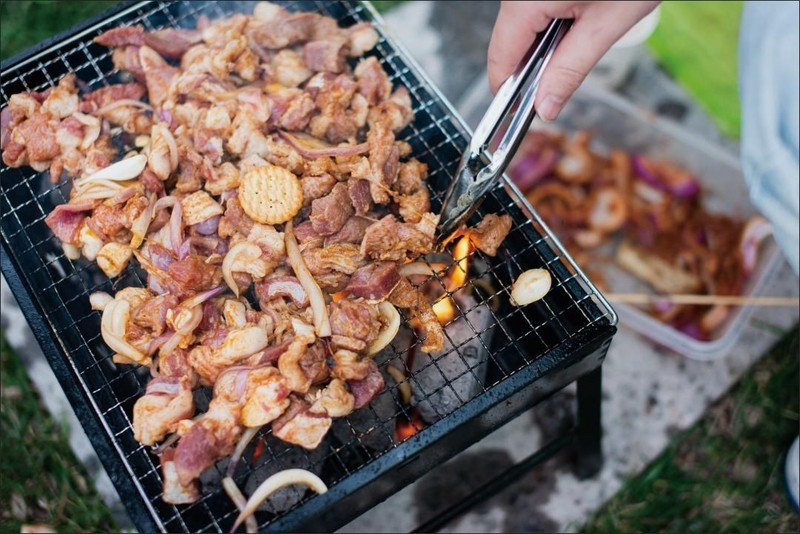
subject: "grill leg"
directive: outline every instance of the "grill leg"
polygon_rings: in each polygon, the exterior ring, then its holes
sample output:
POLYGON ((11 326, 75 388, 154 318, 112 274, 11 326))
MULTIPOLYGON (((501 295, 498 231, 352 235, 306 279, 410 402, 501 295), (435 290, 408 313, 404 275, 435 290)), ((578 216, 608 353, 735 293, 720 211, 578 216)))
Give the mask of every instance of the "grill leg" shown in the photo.
POLYGON ((578 421, 576 437, 576 450, 577 454, 576 475, 580 478, 588 478, 594 476, 600 469, 603 463, 601 440, 602 435, 601 418, 601 367, 577 380, 577 411, 578 421))

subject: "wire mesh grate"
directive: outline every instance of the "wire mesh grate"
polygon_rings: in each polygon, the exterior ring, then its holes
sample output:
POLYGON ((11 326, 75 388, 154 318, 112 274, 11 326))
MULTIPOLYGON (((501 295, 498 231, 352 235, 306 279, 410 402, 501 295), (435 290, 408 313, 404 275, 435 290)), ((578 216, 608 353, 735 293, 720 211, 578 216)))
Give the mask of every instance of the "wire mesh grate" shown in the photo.
MULTIPOLYGON (((513 219, 512 230, 495 259, 476 251, 470 264, 482 266, 466 283, 475 299, 471 305, 456 301, 461 319, 472 330, 467 339, 454 340, 446 329, 450 349, 421 368, 409 368, 405 357, 409 348, 392 345, 394 352, 379 365, 383 369, 392 364, 409 375, 408 381, 432 406, 438 419, 427 426, 446 424, 446 417, 528 365, 596 324, 614 324, 616 317, 512 186, 506 185, 491 192, 471 222, 475 223, 488 213, 509 213, 513 219), (518 309, 508 305, 511 282, 525 269, 547 266, 555 281, 549 294, 537 304, 518 309), (485 363, 470 362, 463 354, 466 345, 477 341, 486 353, 485 363), (477 308, 488 309, 491 317, 487 326, 475 326, 468 318, 477 308), (442 369, 444 358, 455 354, 463 364, 459 373, 448 373, 442 369), (431 400, 444 391, 451 391, 457 403, 442 407, 431 400), (432 388, 419 377, 434 370, 441 378, 432 388), (475 282, 477 274, 493 283, 495 295, 475 282), (468 388, 454 386, 464 379, 472 385, 468 388)), ((229 529, 237 512, 218 483, 227 466, 224 459, 203 476, 203 496, 194 504, 178 507, 161 501, 162 483, 157 457, 134 440, 131 425, 132 407, 150 377, 146 369, 115 365, 100 335, 100 314, 90 309, 87 296, 93 291, 110 291, 130 285, 144 286, 142 273, 132 265, 116 280, 110 282, 95 265, 83 259, 74 261, 65 257, 58 242, 46 226, 43 219, 57 205, 67 201, 68 183, 51 184, 48 175, 28 168, 13 169, 3 166, 0 172, 0 232, 5 250, 20 268, 18 273, 33 295, 67 362, 75 371, 77 386, 84 390, 117 448, 118 460, 131 479, 159 529, 167 531, 221 531, 229 529)), ((93 37, 113 26, 143 24, 148 31, 168 27, 193 27, 202 14, 212 19, 241 12, 252 13, 254 2, 157 2, 136 3, 95 25, 3 70, 0 97, 4 106, 12 94, 24 91, 41 91, 56 84, 63 75, 73 72, 92 89, 120 81, 109 50, 92 42, 93 37)), ((240 487, 258 470, 301 466, 317 471, 332 488, 387 452, 407 444, 394 434, 397 419, 412 419, 411 409, 403 402, 399 385, 390 381, 374 401, 351 416, 336 420, 327 440, 315 451, 289 447, 262 431, 248 449, 234 476, 240 487), (260 439, 261 455, 252 455, 260 439)), ((395 86, 402 84, 409 90, 416 120, 397 137, 411 144, 412 156, 428 164, 432 209, 437 212, 466 142, 465 129, 442 98, 397 44, 392 43, 380 27, 381 39, 371 54, 378 58, 395 86)), ((345 26, 374 19, 371 11, 357 2, 313 2, 286 3, 288 10, 314 11, 332 16, 345 26)), ((268 525, 281 515, 265 512, 258 515, 262 527, 268 525)), ((198 404, 208 403, 209 391, 198 390, 198 404)), ((412 350, 421 344, 411 328, 412 350)), ((292 508, 312 498, 309 494, 292 508)))

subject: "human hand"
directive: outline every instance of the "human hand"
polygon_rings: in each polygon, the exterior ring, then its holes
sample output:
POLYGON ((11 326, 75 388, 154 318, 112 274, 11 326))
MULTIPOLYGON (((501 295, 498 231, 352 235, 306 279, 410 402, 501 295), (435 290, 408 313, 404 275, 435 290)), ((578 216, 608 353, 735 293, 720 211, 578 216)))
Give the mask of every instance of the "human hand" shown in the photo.
POLYGON ((488 71, 491 90, 494 94, 512 72, 538 33, 544 30, 553 18, 573 18, 574 23, 555 51, 543 74, 535 102, 536 113, 545 120, 551 121, 555 119, 568 99, 583 81, 589 72, 617 40, 658 5, 658 1, 610 2, 598 1, 543 1, 529 2, 503 1, 495 24, 488 51, 488 71))

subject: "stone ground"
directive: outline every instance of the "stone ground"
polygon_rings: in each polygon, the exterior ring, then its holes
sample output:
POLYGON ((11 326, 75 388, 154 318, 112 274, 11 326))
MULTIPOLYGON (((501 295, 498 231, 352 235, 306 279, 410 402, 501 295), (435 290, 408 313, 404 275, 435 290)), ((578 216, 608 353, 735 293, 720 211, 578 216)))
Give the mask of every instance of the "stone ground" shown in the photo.
MULTIPOLYGON (((577 480, 565 455, 557 456, 490 500, 445 527, 447 532, 573 531, 621 487, 625 479, 637 473, 663 450, 673 434, 696 423, 712 402, 725 393, 732 383, 780 337, 779 333, 798 323, 798 309, 759 309, 742 330, 733 350, 716 362, 698 362, 657 347, 623 325, 609 350, 603 373, 604 468, 593 480, 577 480)), ((340 532, 393 532, 410 530, 455 500, 465 487, 477 484, 526 457, 573 418, 574 389, 568 388, 505 426, 342 528, 340 532)), ((408 2, 385 17, 394 35, 400 40, 451 102, 465 115, 484 94, 486 50, 498 4, 494 2, 469 2, 469 10, 460 2, 408 2)), ((10 343, 22 357, 50 412, 70 424, 72 445, 123 528, 133 530, 111 482, 103 470, 4 281, 2 285, 2 326, 10 343)), ((644 54, 618 91, 638 106, 677 120, 681 125, 736 154, 737 144, 722 140, 707 116, 693 104, 689 97, 644 54)), ((798 295, 798 279, 782 261, 769 284, 769 295, 798 295)), ((598 74, 592 82, 602 84, 604 79, 598 74)))

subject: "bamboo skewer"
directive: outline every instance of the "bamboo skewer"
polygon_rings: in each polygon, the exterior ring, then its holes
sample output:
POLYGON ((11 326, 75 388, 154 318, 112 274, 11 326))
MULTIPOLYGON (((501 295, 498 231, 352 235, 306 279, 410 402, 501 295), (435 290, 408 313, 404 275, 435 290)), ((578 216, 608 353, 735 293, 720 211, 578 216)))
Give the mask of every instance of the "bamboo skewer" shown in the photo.
POLYGON ((800 298, 792 297, 764 297, 721 295, 704 295, 682 294, 663 295, 649 294, 621 294, 605 293, 606 299, 614 303, 637 304, 644 304, 665 303, 695 305, 717 305, 740 306, 785 306, 789 307, 800 306, 800 298))

